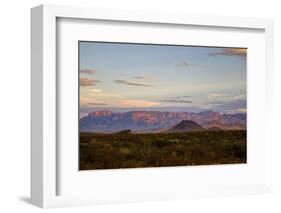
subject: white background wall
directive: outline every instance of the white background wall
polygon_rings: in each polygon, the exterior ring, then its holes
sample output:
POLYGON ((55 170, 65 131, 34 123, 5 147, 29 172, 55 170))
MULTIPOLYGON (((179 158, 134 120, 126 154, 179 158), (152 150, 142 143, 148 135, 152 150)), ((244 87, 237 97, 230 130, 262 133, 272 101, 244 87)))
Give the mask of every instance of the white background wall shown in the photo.
MULTIPOLYGON (((94 6, 118 8, 190 13, 195 14, 209 14, 258 17, 269 17, 275 19, 275 91, 280 98, 275 103, 275 112, 276 137, 280 128, 281 95, 281 76, 280 72, 281 66, 279 59, 281 52, 281 15, 279 1, 269 0, 252 1, 248 0, 234 0, 230 1, 222 0, 172 0, 168 1, 160 0, 140 0, 136 1, 122 0, 82 0, 78 1, 70 0, 43 1, 33 0, 2 0, 0 10, 0 23, 1 28, 0 37, 0 54, 1 72, 0 81, 1 102, 0 107, 1 133, 0 162, 1 166, 0 181, 0 212, 36 212, 41 210, 29 204, 30 172, 30 114, 29 110, 30 102, 30 8, 43 3, 68 4, 86 6, 94 6)), ((242 212, 280 212, 281 190, 281 167, 278 162, 281 162, 281 157, 279 153, 281 149, 281 140, 272 141, 273 155, 274 181, 275 185, 273 194, 269 195, 249 196, 217 198, 205 198, 180 201, 115 205, 48 210, 54 212, 75 212, 79 211, 88 212, 185 212, 242 212)))

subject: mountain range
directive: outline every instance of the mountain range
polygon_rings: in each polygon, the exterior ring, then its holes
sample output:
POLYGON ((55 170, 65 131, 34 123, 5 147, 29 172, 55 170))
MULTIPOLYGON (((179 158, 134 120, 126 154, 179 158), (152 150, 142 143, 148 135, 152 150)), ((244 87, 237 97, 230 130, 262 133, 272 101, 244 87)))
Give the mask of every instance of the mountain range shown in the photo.
POLYGON ((214 128, 226 130, 235 129, 246 129, 246 114, 242 113, 234 114, 225 114, 218 112, 211 111, 195 112, 186 112, 154 111, 137 111, 119 112, 115 112, 108 110, 102 110, 90 112, 85 116, 80 119, 80 132, 100 132, 111 133, 129 129, 133 132, 154 132, 169 131, 172 127, 177 128, 181 127, 176 125, 191 125, 193 129, 199 128, 212 129, 214 128))

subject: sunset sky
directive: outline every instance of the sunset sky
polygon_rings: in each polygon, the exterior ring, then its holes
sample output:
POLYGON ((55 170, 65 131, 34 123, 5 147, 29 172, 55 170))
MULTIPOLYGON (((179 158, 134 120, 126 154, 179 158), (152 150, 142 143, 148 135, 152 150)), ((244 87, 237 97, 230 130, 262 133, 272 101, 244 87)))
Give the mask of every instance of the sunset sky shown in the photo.
POLYGON ((200 110, 211 110, 229 113, 246 112, 246 49, 185 46, 131 44, 92 42, 79 42, 80 82, 80 109, 91 108, 99 108, 103 109, 110 108, 145 108, 150 109, 154 107, 177 107, 196 108, 200 110))

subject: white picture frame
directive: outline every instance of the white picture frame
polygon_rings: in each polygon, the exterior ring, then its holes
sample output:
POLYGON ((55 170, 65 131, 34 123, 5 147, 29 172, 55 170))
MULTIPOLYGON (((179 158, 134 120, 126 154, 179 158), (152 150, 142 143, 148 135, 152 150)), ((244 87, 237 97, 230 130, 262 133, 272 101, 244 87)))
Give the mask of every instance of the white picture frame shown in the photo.
MULTIPOLYGON (((273 21, 270 19, 266 19, 231 17, 223 17, 152 12, 142 11, 132 11, 66 6, 42 5, 31 9, 31 56, 32 60, 31 64, 32 82, 31 95, 32 99, 31 108, 32 115, 31 120, 31 200, 33 204, 44 208, 83 205, 88 205, 104 203, 131 202, 150 200, 180 199, 189 197, 223 195, 248 194, 270 192, 271 183, 270 180, 270 161, 265 162, 264 170, 258 172, 264 172, 265 178, 262 178, 258 183, 250 184, 245 182, 239 184, 204 187, 200 187, 200 183, 194 183, 194 188, 186 187, 178 188, 173 186, 153 192, 139 194, 132 191, 126 193, 125 191, 121 197, 116 191, 111 193, 107 192, 93 196, 89 195, 58 195, 58 184, 61 184, 58 177, 61 168, 58 164, 59 155, 57 141, 57 107, 58 102, 57 97, 57 90, 59 82, 56 75, 57 65, 57 20, 60 18, 68 19, 95 20, 106 20, 123 22, 148 23, 174 26, 193 26, 234 29, 254 29, 264 31, 265 51, 264 63, 265 67, 262 72, 267 78, 259 80, 263 80, 266 86, 262 91, 266 96, 264 107, 268 113, 264 115, 264 122, 266 126, 266 130, 263 136, 265 140, 263 145, 267 147, 270 142, 270 137, 273 101, 273 97, 271 93, 273 86, 273 21)), ((183 168, 174 168, 166 171, 171 172, 175 172, 183 168)), ((258 81, 252 85, 258 87, 258 81)), ((153 169, 149 169, 147 172, 153 173, 153 169)), ((134 173, 134 169, 126 173, 134 173)), ((267 155, 264 151, 263 155, 267 155)))

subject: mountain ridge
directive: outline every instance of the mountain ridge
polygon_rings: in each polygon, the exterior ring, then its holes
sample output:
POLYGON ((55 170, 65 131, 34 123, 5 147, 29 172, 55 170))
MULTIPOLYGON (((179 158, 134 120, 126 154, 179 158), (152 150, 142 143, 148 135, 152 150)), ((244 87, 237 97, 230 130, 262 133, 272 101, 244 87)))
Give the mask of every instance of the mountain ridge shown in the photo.
POLYGON ((130 129, 134 132, 157 132, 170 129, 171 128, 179 123, 184 120, 190 120, 200 125, 204 128, 216 127, 222 129, 246 129, 246 114, 241 113, 233 114, 225 114, 217 112, 211 111, 205 111, 197 113, 191 112, 181 112, 143 111, 115 112, 108 110, 102 110, 98 111, 89 112, 88 115, 80 119, 80 132, 114 132, 121 131, 126 129, 130 129), (212 127, 212 123, 221 124, 219 125, 213 125, 212 127))

